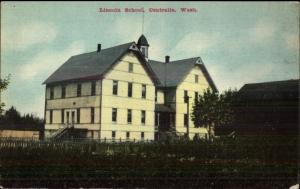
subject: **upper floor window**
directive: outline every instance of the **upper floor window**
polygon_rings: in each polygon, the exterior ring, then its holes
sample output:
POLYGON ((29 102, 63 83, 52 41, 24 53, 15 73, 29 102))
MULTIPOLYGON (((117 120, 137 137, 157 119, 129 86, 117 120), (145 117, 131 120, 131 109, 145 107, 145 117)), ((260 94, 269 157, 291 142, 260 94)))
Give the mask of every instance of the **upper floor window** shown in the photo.
POLYGON ((129 63, 128 66, 128 72, 133 72, 133 63, 129 63))
POLYGON ((132 97, 132 83, 128 83, 128 97, 132 97))
POLYGON ((144 124, 145 124, 146 117, 146 113, 143 109, 141 112, 141 123, 144 124))
POLYGON ((146 85, 142 85, 142 98, 146 98, 146 85))
POLYGON ((112 122, 116 122, 117 120, 117 108, 112 108, 112 122))
POLYGON ((197 75, 195 75, 195 83, 198 83, 199 79, 199 76, 197 75))
POLYGON ((50 87, 50 99, 53 99, 54 97, 54 88, 52 87, 50 87))
POLYGON ((157 93, 158 93, 156 88, 155 91, 155 102, 157 102, 157 93))
POLYGON ((94 117, 95 113, 95 108, 93 106, 91 109, 91 123, 94 123, 94 119, 95 115, 94 117))
POLYGON ((118 81, 115 81, 114 79, 113 84, 113 95, 117 95, 118 93, 118 81))
POLYGON ((188 91, 186 90, 184 90, 184 103, 188 103, 188 91))
POLYGON ((61 98, 65 98, 66 94, 66 87, 64 86, 62 86, 61 91, 62 89, 61 94, 61 98))
POLYGON ((127 122, 130 123, 132 122, 132 111, 133 110, 129 109, 127 111, 127 122))
POLYGON ((91 96, 95 96, 96 88, 96 83, 94 80, 91 84, 91 96))
POLYGON ((81 84, 77 84, 77 97, 80 97, 81 95, 81 84))

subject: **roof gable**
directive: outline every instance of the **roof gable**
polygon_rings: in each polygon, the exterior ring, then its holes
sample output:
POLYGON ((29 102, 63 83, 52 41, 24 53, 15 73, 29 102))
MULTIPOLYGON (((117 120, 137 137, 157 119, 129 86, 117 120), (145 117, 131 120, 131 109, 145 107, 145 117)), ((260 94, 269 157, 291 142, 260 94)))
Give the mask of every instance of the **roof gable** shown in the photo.
POLYGON ((194 58, 184 59, 182 60, 172 61, 168 63, 161 62, 153 60, 149 60, 149 63, 155 73, 157 77, 160 81, 162 87, 176 87, 181 83, 194 67, 196 65, 198 65, 209 84, 211 88, 215 91, 218 91, 206 68, 203 63, 200 57, 196 57, 194 58))

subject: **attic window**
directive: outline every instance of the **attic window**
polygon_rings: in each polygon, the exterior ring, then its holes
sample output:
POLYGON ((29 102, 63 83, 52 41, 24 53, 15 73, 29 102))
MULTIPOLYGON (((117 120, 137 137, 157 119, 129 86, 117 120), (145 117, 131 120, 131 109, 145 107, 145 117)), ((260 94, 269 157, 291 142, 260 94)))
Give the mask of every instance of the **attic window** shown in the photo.
POLYGON ((128 66, 128 72, 132 73, 133 71, 133 63, 129 63, 128 66))
POLYGON ((195 83, 198 83, 199 81, 199 76, 197 75, 195 75, 195 83))

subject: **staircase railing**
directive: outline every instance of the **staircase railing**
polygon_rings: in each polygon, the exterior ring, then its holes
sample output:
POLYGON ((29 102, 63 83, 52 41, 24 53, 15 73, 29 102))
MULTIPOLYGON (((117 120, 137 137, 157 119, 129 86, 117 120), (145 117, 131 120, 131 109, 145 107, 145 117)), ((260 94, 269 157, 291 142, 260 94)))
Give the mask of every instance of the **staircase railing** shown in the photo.
POLYGON ((65 131, 66 133, 68 129, 73 127, 74 126, 70 124, 66 124, 66 127, 65 125, 57 130, 51 137, 52 138, 57 138, 55 139, 59 138, 65 134, 65 131))

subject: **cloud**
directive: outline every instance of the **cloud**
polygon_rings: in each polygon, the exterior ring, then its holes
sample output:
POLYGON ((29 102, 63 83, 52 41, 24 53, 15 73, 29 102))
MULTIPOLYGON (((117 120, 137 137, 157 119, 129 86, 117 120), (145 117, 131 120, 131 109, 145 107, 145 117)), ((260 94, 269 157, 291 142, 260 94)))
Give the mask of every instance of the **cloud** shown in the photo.
POLYGON ((295 51, 299 52, 299 35, 295 34, 286 34, 285 37, 285 43, 287 48, 293 50, 297 50, 295 51))
POLYGON ((268 41, 273 38, 275 33, 276 29, 275 25, 271 22, 266 20, 259 20, 251 30, 250 28, 250 40, 256 43, 263 43, 267 41, 268 41))
POLYGON ((197 32, 193 32, 184 36, 171 51, 177 58, 182 56, 186 57, 193 56, 199 56, 200 52, 202 54, 204 53, 216 45, 220 40, 219 34, 217 33, 211 33, 197 32))
POLYGON ((54 24, 35 21, 35 22, 28 23, 24 23, 20 25, 15 25, 4 27, 1 32, 1 46, 6 49, 13 50, 23 50, 36 44, 44 43, 48 43, 52 41, 56 38, 57 34, 57 32, 56 28, 54 24))
POLYGON ((61 51, 52 51, 48 50, 42 51, 39 53, 34 57, 28 61, 19 68, 18 72, 21 78, 26 80, 30 79, 34 79, 36 76, 40 75, 44 75, 48 76, 64 62, 69 58, 74 55, 84 52, 85 48, 84 43, 81 41, 75 41, 66 48, 65 50, 61 51))

